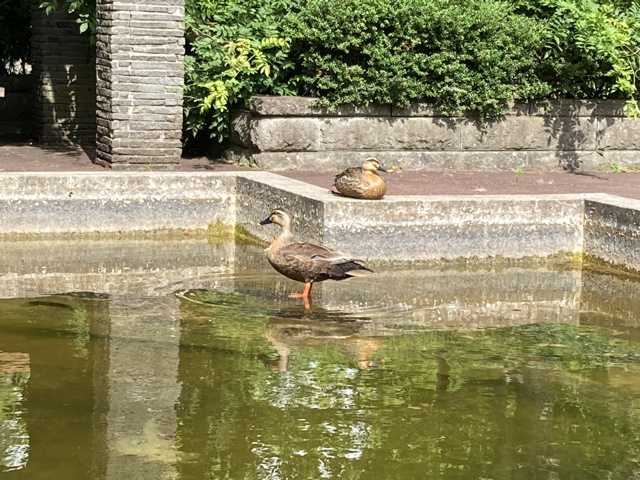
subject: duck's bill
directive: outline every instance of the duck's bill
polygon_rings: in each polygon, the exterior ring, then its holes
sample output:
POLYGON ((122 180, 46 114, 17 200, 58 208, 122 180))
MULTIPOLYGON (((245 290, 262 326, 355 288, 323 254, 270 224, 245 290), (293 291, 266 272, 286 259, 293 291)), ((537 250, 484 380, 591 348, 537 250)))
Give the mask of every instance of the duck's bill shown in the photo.
POLYGON ((259 222, 260 225, 264 225, 273 223, 270 218, 268 218, 259 222))
POLYGON ((380 171, 387 172, 389 170, 388 167, 384 166, 385 165, 381 165, 376 169, 380 171))

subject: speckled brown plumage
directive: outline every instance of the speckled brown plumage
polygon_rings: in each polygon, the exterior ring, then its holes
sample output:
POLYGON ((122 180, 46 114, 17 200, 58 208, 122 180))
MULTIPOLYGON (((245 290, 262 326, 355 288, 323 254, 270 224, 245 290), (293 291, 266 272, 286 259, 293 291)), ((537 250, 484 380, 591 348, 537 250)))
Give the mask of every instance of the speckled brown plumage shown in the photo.
POLYGON ((286 210, 278 209, 272 212, 268 219, 264 220, 260 224, 276 223, 282 227, 281 232, 273 241, 267 251, 267 259, 276 271, 289 278, 306 284, 305 292, 301 296, 308 297, 312 283, 327 280, 343 280, 351 277, 371 275, 372 271, 359 263, 360 261, 348 255, 321 245, 310 243, 297 243, 293 242, 292 226, 293 218, 286 210))
POLYGON ((372 157, 368 157, 361 167, 354 167, 348 168, 335 177, 334 185, 340 194, 352 198, 374 200, 382 198, 387 192, 386 180, 375 172, 378 170, 386 171, 385 167, 381 165, 379 161, 372 157))

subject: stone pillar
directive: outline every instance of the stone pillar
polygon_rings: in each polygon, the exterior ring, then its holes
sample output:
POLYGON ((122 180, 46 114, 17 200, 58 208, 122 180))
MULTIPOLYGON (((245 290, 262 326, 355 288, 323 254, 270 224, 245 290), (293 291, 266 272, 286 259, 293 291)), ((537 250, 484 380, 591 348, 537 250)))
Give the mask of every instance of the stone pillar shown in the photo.
POLYGON ((173 168, 179 164, 181 152, 184 37, 184 0, 98 0, 97 11, 97 132, 97 154, 96 163, 115 169, 142 169, 150 164, 163 168, 173 168))
POLYGON ((95 142, 96 126, 95 97, 95 46, 91 45, 91 39, 88 33, 80 34, 76 17, 62 12, 53 12, 48 15, 40 8, 41 0, 31 0, 32 22, 32 53, 33 57, 32 72, 36 91, 34 109, 32 113, 32 132, 36 141, 43 144, 87 145, 92 146, 95 142))

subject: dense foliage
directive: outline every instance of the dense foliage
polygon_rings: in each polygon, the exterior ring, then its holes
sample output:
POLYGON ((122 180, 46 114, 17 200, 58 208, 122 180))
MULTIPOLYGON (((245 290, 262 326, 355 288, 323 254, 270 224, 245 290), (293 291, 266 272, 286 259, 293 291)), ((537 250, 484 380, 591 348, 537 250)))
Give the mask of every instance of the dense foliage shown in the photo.
POLYGON ((302 81, 312 94, 322 98, 324 103, 333 104, 349 102, 363 103, 374 102, 404 106, 419 100, 433 102, 447 113, 460 113, 464 110, 475 110, 488 114, 500 114, 505 103, 516 98, 540 97, 549 93, 547 82, 535 76, 536 54, 543 47, 544 28, 538 21, 513 13, 513 7, 507 2, 488 0, 468 0, 462 3, 445 0, 341 0, 310 0, 300 13, 291 17, 289 32, 299 47, 302 66, 302 81))
POLYGON ((289 43, 283 38, 281 21, 283 14, 293 6, 291 2, 276 0, 191 0, 186 2, 185 27, 188 42, 185 60, 185 129, 195 136, 200 130, 208 131, 211 137, 222 141, 228 132, 229 106, 242 102, 257 93, 270 93, 282 95, 296 94, 296 90, 290 87, 291 71, 294 64, 289 54, 289 43))
POLYGON ((640 67, 640 2, 635 0, 515 0, 518 10, 535 19, 545 27, 545 44, 539 55, 541 61, 537 75, 550 85, 554 96, 576 98, 602 98, 619 97, 628 99, 627 109, 629 114, 637 117, 640 113, 637 105, 640 67))
POLYGON ((548 98, 627 98, 629 115, 638 116, 637 98, 640 64, 640 2, 636 0, 323 0, 227 0, 216 3, 187 2, 187 30, 191 36, 186 79, 188 96, 185 109, 187 127, 192 134, 207 128, 221 141, 227 132, 229 106, 258 93, 298 94, 318 97, 323 105, 378 102, 405 105, 412 101, 434 102, 442 111, 455 114, 470 110, 486 115, 500 114, 510 100, 548 98), (236 41, 246 41, 243 53, 234 47, 236 41), (267 39, 278 40, 265 50, 261 42, 267 39), (268 63, 270 70, 261 69, 259 60, 268 63), (255 51, 268 54, 261 58, 255 51))
MULTIPOLYGON (((640 0, 186 0, 185 127, 191 137, 202 131, 221 142, 228 134, 230 106, 244 103, 250 96, 261 93, 288 95, 293 94, 317 96, 322 104, 333 105, 345 102, 377 102, 404 105, 415 100, 431 102, 452 115, 469 109, 488 116, 501 113, 510 100, 548 98, 627 98, 627 113, 639 117, 638 98, 640 63, 640 0)), ((80 29, 95 31, 95 2, 91 0, 47 0, 41 5, 49 11, 58 8, 79 14, 80 29)), ((0 6, 15 3, 10 0, 0 0, 0 6)))
POLYGON ((29 60, 30 56, 30 0, 0 0, 0 76, 10 74, 17 74, 24 73, 25 65, 29 60))

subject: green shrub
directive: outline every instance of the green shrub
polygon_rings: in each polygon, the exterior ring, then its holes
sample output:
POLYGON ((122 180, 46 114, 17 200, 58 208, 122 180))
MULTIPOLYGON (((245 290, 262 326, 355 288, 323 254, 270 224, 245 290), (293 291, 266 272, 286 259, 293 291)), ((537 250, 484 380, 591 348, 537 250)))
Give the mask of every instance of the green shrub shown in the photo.
POLYGON ((592 0, 516 0, 518 10, 536 19, 547 27, 546 40, 537 75, 551 85, 553 96, 579 98, 628 98, 627 113, 633 116, 639 116, 637 99, 638 94, 640 65, 640 2, 633 0, 596 1, 592 0))
POLYGON ((201 131, 206 131, 210 137, 222 141, 228 134, 230 106, 244 103, 252 95, 263 93, 291 95, 297 92, 289 86, 287 75, 294 63, 289 59, 289 43, 283 38, 280 23, 282 16, 294 6, 294 2, 271 0, 186 0, 185 24, 188 43, 185 61, 185 129, 194 136, 201 131))
POLYGON ((29 0, 0 0, 0 76, 9 74, 24 73, 25 64, 29 62, 30 58, 30 42, 31 36, 30 25, 31 17, 29 0))
POLYGON ((487 0, 309 0, 300 12, 289 17, 288 31, 300 56, 302 67, 301 83, 312 95, 320 97, 323 104, 332 105, 349 102, 363 103, 374 102, 404 106, 413 101, 431 101, 446 113, 457 114, 465 110, 474 110, 486 115, 500 114, 509 100, 543 96, 550 92, 549 85, 535 75, 539 52, 544 44, 544 27, 537 20, 514 13, 512 5, 506 2, 487 0))

